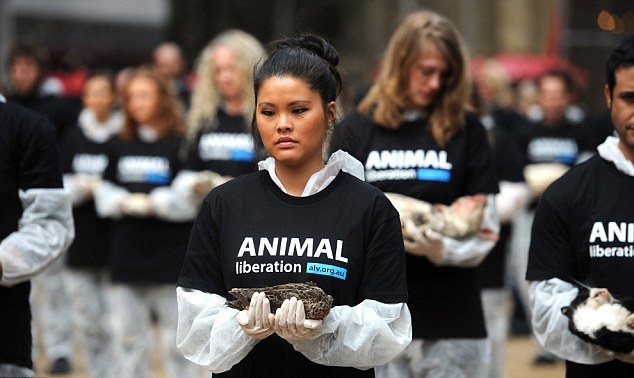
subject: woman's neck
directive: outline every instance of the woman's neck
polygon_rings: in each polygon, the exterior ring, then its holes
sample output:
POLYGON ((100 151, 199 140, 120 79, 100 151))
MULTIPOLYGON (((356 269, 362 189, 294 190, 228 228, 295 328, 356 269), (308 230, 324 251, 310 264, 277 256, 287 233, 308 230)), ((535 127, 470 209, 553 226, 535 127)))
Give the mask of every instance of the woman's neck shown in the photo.
POLYGON ((225 111, 230 115, 238 115, 242 113, 243 109, 243 105, 244 101, 241 97, 238 97, 234 98, 225 98, 225 111))
POLYGON ((310 168, 304 167, 299 167, 287 166, 276 164, 275 169, 275 173, 289 195, 300 197, 304 191, 307 183, 311 176, 323 168, 324 164, 320 162, 320 164, 310 168))

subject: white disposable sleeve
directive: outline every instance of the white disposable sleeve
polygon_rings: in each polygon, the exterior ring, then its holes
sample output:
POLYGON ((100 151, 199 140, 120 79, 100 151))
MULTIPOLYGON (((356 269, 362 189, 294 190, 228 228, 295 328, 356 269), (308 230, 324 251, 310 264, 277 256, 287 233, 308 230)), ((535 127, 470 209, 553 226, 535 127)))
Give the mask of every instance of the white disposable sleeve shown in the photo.
POLYGON ((154 207, 154 212, 158 218, 173 222, 185 222, 194 220, 200 207, 200 203, 196 204, 188 196, 189 193, 176 186, 172 185, 159 187, 152 190, 149 195, 150 201, 154 207))
POLYGON ((613 354, 606 350, 583 340, 569 331, 568 324, 568 318, 561 312, 561 308, 569 305, 578 293, 578 289, 569 283, 557 278, 552 278, 544 281, 531 281, 529 287, 529 302, 531 314, 533 332, 542 346, 550 352, 563 359, 582 364, 598 364, 614 359, 613 354))
POLYGON ((99 216, 103 218, 109 218, 118 219, 122 217, 121 202, 131 194, 124 188, 120 187, 109 181, 104 180, 94 193, 94 198, 96 207, 96 211, 99 216))
POLYGON ((239 310, 225 307, 226 299, 221 296, 193 289, 177 287, 178 314, 177 335, 177 346, 181 351, 185 358, 197 364, 214 373, 220 373, 228 370, 243 359, 259 341, 246 335, 240 327, 236 319, 239 310))
POLYGON ((86 198, 85 194, 77 185, 77 180, 75 180, 75 175, 71 174, 63 174, 63 184, 64 188, 68 190, 70 195, 71 203, 74 205, 78 205, 85 202, 86 198))
POLYGON ((496 210, 500 223, 507 223, 516 217, 527 205, 532 197, 530 189, 526 183, 522 182, 518 182, 500 181, 499 186, 500 192, 495 195, 496 210))
POLYGON ((354 307, 346 306, 336 306, 331 309, 329 315, 323 319, 323 328, 309 340, 288 340, 296 350, 312 361, 324 365, 353 367, 364 370, 384 364, 396 356, 410 344, 412 337, 412 329, 410 311, 405 303, 387 304, 367 299, 354 307))
MULTIPOLYGON (((442 259, 438 261, 431 261, 438 266, 452 266, 469 268, 478 266, 484 259, 495 245, 497 241, 482 238, 479 234, 460 239, 456 239, 445 236, 443 236, 444 249, 442 259)), ((496 234, 499 234, 500 228, 500 224, 496 213, 495 196, 491 194, 487 196, 487 203, 484 210, 483 219, 481 229, 487 229, 496 234)))
POLYGON ((68 191, 60 188, 50 189, 37 188, 19 192, 19 197, 24 211, 18 223, 18 230, 8 235, 0 244, 0 261, 2 265, 2 276, 0 282, 3 286, 11 286, 27 280, 48 266, 66 250, 74 238, 74 227, 70 195, 68 191))

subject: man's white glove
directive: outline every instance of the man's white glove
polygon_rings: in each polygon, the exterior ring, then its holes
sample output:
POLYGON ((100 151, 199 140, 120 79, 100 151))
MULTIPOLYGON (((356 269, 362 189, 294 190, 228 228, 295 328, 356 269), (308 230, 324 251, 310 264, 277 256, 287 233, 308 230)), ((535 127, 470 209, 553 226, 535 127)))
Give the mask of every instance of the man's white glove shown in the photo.
POLYGON ((427 257, 430 261, 437 262, 443 259, 445 247, 442 234, 439 233, 430 229, 422 231, 415 225, 413 221, 409 220, 404 222, 404 245, 406 252, 414 255, 427 257))
POLYGON ((298 301, 296 297, 292 297, 290 300, 286 299, 280 308, 278 308, 275 314, 275 321, 274 328, 276 333, 281 337, 288 340, 298 340, 311 339, 321 328, 323 324, 323 320, 307 319, 306 320, 304 306, 302 301, 298 301))
POLYGON ((154 214, 154 206, 147 194, 141 193, 133 193, 128 195, 121 200, 120 207, 122 213, 135 217, 148 217, 154 214))
POLYGON ((253 338, 261 340, 269 336, 274 333, 273 324, 275 320, 274 316, 270 310, 270 303, 264 292, 255 292, 252 296, 250 303, 249 310, 243 310, 239 312, 236 319, 245 334, 253 338))

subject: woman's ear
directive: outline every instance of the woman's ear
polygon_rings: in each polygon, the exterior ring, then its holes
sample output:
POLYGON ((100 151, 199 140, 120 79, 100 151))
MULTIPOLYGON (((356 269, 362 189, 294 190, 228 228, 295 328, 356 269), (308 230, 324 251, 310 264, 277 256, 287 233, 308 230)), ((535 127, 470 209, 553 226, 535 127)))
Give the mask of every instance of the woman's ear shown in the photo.
POLYGON ((332 101, 327 105, 326 110, 327 122, 328 124, 332 124, 335 120, 337 115, 337 107, 336 102, 332 101))

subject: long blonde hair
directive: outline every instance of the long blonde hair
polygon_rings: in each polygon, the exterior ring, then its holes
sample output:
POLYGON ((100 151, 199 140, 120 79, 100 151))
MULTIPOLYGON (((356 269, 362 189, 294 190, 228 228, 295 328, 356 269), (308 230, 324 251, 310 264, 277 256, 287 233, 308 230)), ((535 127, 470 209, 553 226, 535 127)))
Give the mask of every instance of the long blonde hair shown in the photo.
POLYGON ((222 97, 213 83, 214 66, 212 57, 215 48, 219 46, 226 46, 234 55, 240 72, 243 78, 244 105, 242 111, 245 121, 245 125, 250 125, 254 109, 253 76, 253 67, 264 54, 264 48, 256 38, 243 31, 235 29, 230 29, 220 34, 210 41, 198 58, 196 73, 197 79, 192 94, 192 99, 187 121, 188 127, 187 136, 192 140, 205 122, 210 122, 215 118, 222 101, 222 97))
POLYGON ((415 61, 431 46, 438 48, 448 64, 448 71, 443 83, 443 87, 434 103, 424 110, 429 114, 429 123, 433 139, 443 147, 464 124, 464 112, 470 96, 471 86, 468 70, 468 58, 463 40, 456 28, 448 19, 434 12, 423 10, 411 14, 402 21, 391 37, 376 81, 358 107, 359 112, 370 112, 374 122, 388 128, 395 129, 401 124, 404 110, 410 105, 408 89, 410 71, 415 61))

